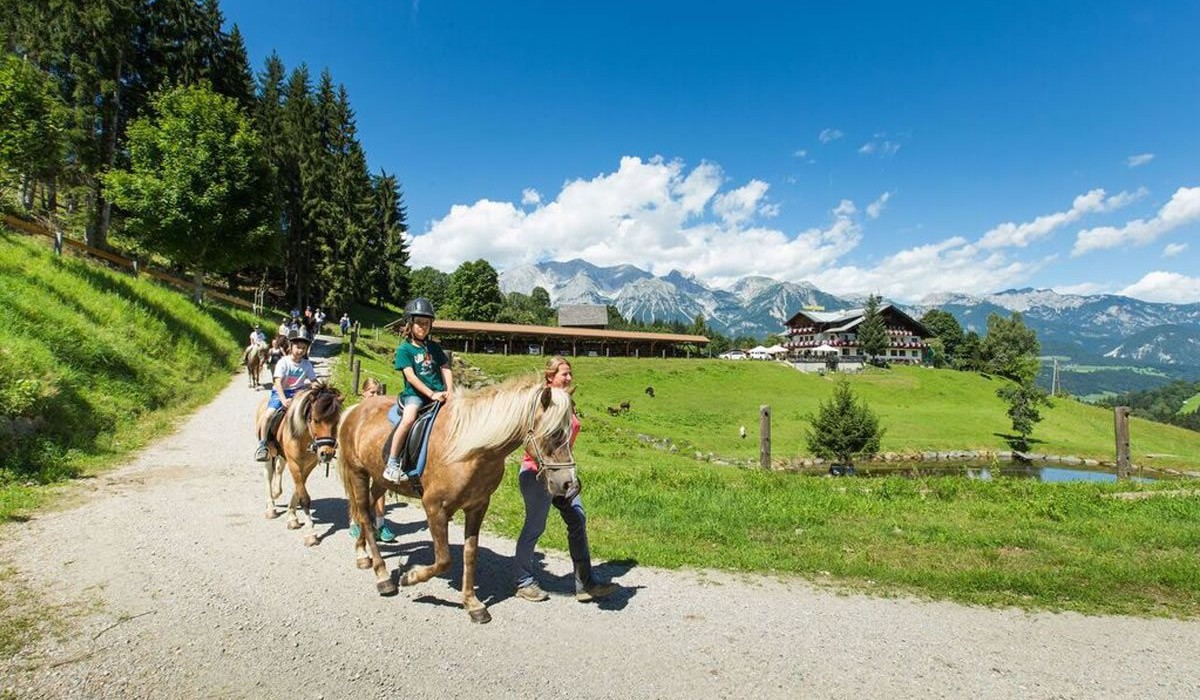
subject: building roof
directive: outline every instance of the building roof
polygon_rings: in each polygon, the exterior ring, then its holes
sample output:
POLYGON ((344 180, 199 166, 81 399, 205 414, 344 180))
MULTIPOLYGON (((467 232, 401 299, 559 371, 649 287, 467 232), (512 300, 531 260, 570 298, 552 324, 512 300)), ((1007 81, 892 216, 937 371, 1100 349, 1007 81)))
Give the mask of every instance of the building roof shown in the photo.
POLYGON ((608 322, 607 307, 599 305, 563 305, 558 308, 558 323, 560 327, 579 326, 606 326, 608 322))
MULTIPOLYGON (((562 327, 499 323, 461 321, 437 319, 433 325, 433 332, 456 335, 502 335, 527 337, 588 339, 614 341, 633 341, 706 344, 710 342, 708 337, 697 335, 679 334, 570 327, 562 327)), ((395 328, 401 321, 397 320, 386 327, 395 328)))
MULTIPOLYGON (((823 332, 846 332, 860 324, 865 313, 865 309, 860 308, 834 312, 817 312, 801 310, 788 320, 785 325, 790 326, 796 326, 804 320, 811 324, 823 326, 827 325, 838 324, 836 328, 823 328, 823 332)), ((890 303, 882 303, 879 307, 879 313, 899 316, 901 320, 910 324, 922 338, 934 335, 918 321, 914 319, 890 303)))

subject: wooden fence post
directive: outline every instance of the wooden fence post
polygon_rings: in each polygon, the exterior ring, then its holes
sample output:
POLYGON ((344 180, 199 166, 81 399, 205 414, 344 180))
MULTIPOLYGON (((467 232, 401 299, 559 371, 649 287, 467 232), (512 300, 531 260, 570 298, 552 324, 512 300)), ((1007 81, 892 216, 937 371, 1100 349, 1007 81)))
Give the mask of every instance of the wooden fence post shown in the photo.
POLYGON ((769 405, 760 405, 760 463, 763 469, 770 469, 771 465, 771 448, 770 425, 770 416, 771 410, 769 405))
POLYGON ((1114 408, 1114 412, 1116 443, 1116 454, 1118 479, 1129 479, 1131 471, 1129 421, 1130 408, 1126 406, 1119 406, 1114 408))
POLYGON ((353 373, 352 386, 352 393, 356 395, 360 393, 360 375, 361 365, 360 361, 356 360, 352 362, 353 373))

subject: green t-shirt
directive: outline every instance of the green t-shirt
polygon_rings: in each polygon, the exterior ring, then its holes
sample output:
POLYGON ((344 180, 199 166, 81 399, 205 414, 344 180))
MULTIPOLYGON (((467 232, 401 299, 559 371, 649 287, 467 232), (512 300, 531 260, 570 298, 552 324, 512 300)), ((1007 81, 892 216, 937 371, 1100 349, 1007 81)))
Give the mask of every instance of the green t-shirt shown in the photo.
MULTIPOLYGON (((432 341, 426 341, 423 347, 416 345, 410 340, 406 340, 400 344, 395 353, 394 368, 401 371, 411 367, 417 377, 432 391, 442 391, 446 390, 441 371, 448 364, 448 360, 440 345, 432 341)), ((428 401, 429 397, 422 395, 406 381, 401 396, 416 396, 428 401)))

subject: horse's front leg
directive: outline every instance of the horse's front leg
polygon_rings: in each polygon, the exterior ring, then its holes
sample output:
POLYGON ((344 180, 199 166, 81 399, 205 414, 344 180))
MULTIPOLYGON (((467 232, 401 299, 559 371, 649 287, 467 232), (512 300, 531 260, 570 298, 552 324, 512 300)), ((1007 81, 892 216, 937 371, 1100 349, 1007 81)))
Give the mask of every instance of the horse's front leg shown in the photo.
POLYGON ((475 595, 475 583, 477 567, 478 542, 481 525, 488 507, 488 501, 481 506, 474 509, 465 511, 462 588, 464 608, 468 613, 472 621, 478 623, 487 623, 492 619, 486 607, 475 595))
POLYGON ((448 538, 448 524, 450 515, 441 504, 439 499, 432 499, 426 491, 425 502, 425 507, 430 535, 434 546, 435 560, 432 565, 415 567, 404 573, 400 581, 402 586, 408 586, 427 581, 431 578, 447 571, 450 566, 450 550, 448 538))
POLYGON ((306 482, 311 466, 306 468, 295 462, 289 460, 288 466, 294 480, 294 490, 289 507, 288 529, 300 529, 303 525, 299 520, 295 510, 298 505, 303 509, 307 525, 307 530, 304 540, 305 546, 316 546, 321 542, 315 530, 315 525, 311 513, 311 497, 307 491, 306 482))
POLYGON ((272 488, 276 469, 275 458, 271 458, 262 463, 264 471, 265 483, 265 497, 266 503, 265 518, 272 519, 278 517, 279 513, 276 509, 275 498, 280 495, 280 490, 272 488))

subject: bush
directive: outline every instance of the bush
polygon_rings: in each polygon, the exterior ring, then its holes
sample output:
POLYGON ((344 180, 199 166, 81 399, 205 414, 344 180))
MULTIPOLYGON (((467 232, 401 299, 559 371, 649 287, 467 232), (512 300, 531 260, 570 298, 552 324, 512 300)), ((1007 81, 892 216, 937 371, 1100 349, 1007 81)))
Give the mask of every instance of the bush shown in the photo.
POLYGON ((858 402, 847 381, 843 379, 838 382, 829 401, 820 403, 815 418, 810 417, 812 427, 806 433, 809 450, 818 457, 835 460, 842 465, 851 465, 854 457, 859 455, 868 457, 878 452, 881 440, 885 432, 879 425, 878 419, 863 400, 858 402))

